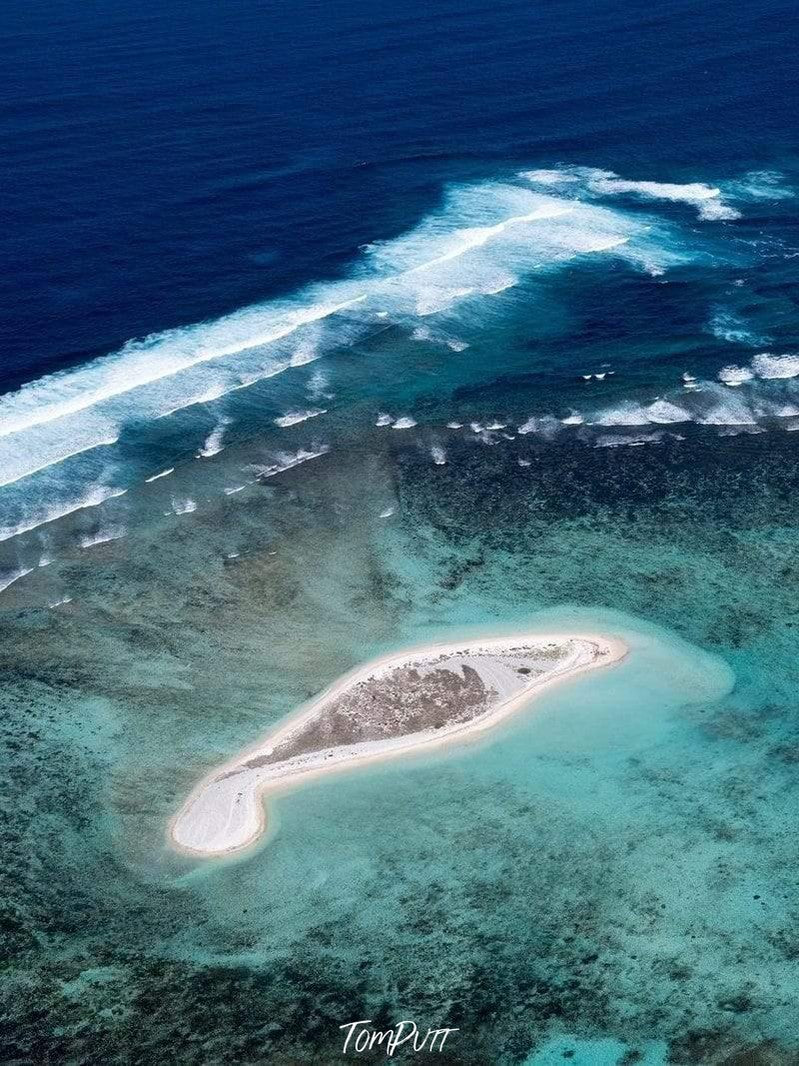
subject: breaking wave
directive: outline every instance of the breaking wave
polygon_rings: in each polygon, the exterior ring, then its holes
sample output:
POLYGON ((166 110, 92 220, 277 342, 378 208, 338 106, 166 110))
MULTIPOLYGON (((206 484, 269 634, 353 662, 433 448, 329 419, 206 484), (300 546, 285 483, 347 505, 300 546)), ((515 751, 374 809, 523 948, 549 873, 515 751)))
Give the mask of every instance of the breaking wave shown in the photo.
POLYGON ((531 189, 528 182, 511 180, 451 188, 441 209, 404 236, 367 246, 348 279, 309 286, 291 297, 249 307, 216 320, 154 334, 77 369, 49 375, 0 399, 0 483, 8 483, 117 438, 125 426, 171 415, 192 405, 206 403, 311 361, 337 345, 348 344, 385 320, 411 328, 423 317, 451 310, 463 300, 494 297, 528 275, 561 266, 584 255, 614 255, 637 267, 661 271, 688 258, 667 233, 639 215, 531 189))
POLYGON ((748 366, 728 366, 720 369, 716 381, 698 379, 689 374, 670 392, 651 399, 626 398, 612 405, 587 412, 574 412, 557 420, 550 414, 532 416, 518 425, 516 432, 522 435, 534 433, 550 436, 556 426, 574 430, 583 427, 587 430, 612 428, 639 429, 646 426, 675 426, 686 423, 712 427, 756 427, 769 424, 795 428, 785 420, 795 419, 799 413, 799 355, 759 353, 748 366))
POLYGON ((55 521, 82 509, 96 507, 109 500, 125 494, 126 489, 103 486, 94 486, 84 495, 78 499, 64 505, 58 505, 50 509, 38 509, 34 508, 26 519, 17 524, 0 527, 0 541, 4 541, 55 521))
POLYGON ((279 453, 273 462, 255 468, 255 474, 260 479, 269 478, 312 460, 319 458, 328 453, 330 449, 328 445, 322 445, 311 449, 301 449, 294 453, 279 453))
POLYGON ((686 204, 694 208, 701 220, 708 221, 734 220, 741 217, 740 205, 749 202, 779 200, 793 197, 793 191, 785 186, 781 175, 774 172, 751 172, 740 180, 729 181, 716 186, 701 182, 676 183, 645 180, 627 180, 608 170, 575 166, 568 166, 557 169, 527 171, 522 174, 532 185, 597 197, 621 197, 686 204))
MULTIPOLYGON (((305 286, 293 295, 248 307, 214 320, 153 334, 80 367, 41 378, 0 399, 0 494, 10 488, 0 542, 124 493, 136 479, 152 483, 173 473, 177 464, 194 455, 209 459, 221 452, 232 419, 215 413, 209 427, 206 405, 255 395, 252 412, 260 411, 260 394, 241 392, 392 327, 460 353, 469 347, 459 331, 471 321, 502 306, 502 294, 582 262, 616 262, 657 276, 702 255, 678 221, 650 213, 659 203, 686 204, 704 219, 733 220, 743 204, 789 196, 778 175, 755 174, 715 187, 698 181, 682 184, 627 180, 609 171, 564 166, 558 170, 526 172, 508 179, 453 186, 445 194, 441 207, 399 238, 369 243, 344 279, 305 286), (149 426, 181 413, 202 427, 188 452, 177 444, 150 463, 145 477, 126 461, 124 435, 150 433, 149 426)), ((663 397, 595 413, 597 424, 610 426, 699 420, 683 401, 663 397)), ((762 353, 752 361, 753 378, 785 381, 799 375, 799 356, 762 353)), ((573 413, 564 417, 538 416, 518 431, 545 434, 577 428, 588 415, 573 413)), ((295 398, 267 416, 282 429, 325 413, 324 406, 294 408, 295 398)), ((258 473, 263 478, 325 453, 315 450, 279 455, 258 473)), ((330 397, 326 375, 318 371, 311 376, 304 402, 323 403, 330 397)), ((705 420, 720 417, 704 384, 692 402, 705 420)), ((376 424, 402 430, 416 426, 411 414, 380 415, 376 424)), ((195 500, 176 496, 171 511, 186 514, 195 500)), ((502 430, 492 423, 478 430, 487 441, 502 430)))
POLYGON ((225 433, 230 420, 223 417, 206 439, 198 454, 198 457, 207 458, 214 456, 223 450, 223 442, 225 433))
POLYGON ((318 408, 299 411, 293 411, 274 419, 274 424, 282 428, 287 428, 327 413, 325 409, 318 408))

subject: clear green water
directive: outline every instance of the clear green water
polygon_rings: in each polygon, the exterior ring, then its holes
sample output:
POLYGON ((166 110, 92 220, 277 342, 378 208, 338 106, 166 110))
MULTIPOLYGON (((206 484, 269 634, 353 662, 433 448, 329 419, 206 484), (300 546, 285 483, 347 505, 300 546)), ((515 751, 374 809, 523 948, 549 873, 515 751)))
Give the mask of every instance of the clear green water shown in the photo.
POLYGON ((795 1062, 799 1021, 796 968, 796 640, 793 436, 693 437, 660 447, 658 464, 646 448, 546 447, 545 463, 524 441, 465 446, 438 468, 410 437, 320 459, 230 500, 53 565, 17 591, 4 616, 3 926, 6 946, 6 1061, 131 1061, 329 1063, 341 1054, 340 1024, 359 1018, 459 1027, 439 1062, 547 1064, 795 1062), (605 629, 631 641, 629 661, 556 690, 477 744, 330 777, 279 799, 269 840, 237 860, 197 864, 166 846, 165 824, 199 774, 350 667, 386 649, 467 632, 531 627, 605 629), (51 611, 35 606, 46 582, 70 587, 73 602, 51 611), (533 457, 530 468, 517 465, 520 447, 533 457))

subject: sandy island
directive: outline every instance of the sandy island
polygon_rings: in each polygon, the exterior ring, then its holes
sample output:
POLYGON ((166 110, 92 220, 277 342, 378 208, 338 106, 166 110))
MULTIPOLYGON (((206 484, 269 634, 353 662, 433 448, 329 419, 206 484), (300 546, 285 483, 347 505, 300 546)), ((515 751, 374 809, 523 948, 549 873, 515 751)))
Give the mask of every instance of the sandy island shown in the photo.
POLYGON ((461 740, 493 727, 550 686, 589 669, 611 665, 623 659, 628 649, 620 639, 593 635, 529 635, 467 640, 390 654, 350 672, 306 706, 285 719, 257 745, 211 773, 198 784, 170 825, 170 841, 183 851, 205 856, 222 856, 253 844, 265 830, 264 794, 294 784, 299 778, 461 740))

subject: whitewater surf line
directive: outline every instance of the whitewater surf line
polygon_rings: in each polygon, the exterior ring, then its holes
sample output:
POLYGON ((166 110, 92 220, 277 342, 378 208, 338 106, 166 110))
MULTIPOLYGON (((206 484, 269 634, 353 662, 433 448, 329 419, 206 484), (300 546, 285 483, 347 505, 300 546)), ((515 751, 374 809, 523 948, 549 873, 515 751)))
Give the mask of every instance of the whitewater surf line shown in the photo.
MULTIPOLYGON (((367 246, 347 279, 306 287, 290 297, 247 307, 216 320, 154 334, 79 368, 42 377, 0 401, 0 489, 117 439, 122 428, 132 422, 148 422, 224 396, 310 360, 307 355, 278 348, 304 329, 325 330, 312 344, 311 359, 338 344, 350 344, 379 318, 410 327, 420 317, 449 311, 459 300, 498 293, 541 268, 560 268, 575 257, 591 253, 617 254, 633 266, 659 275, 670 265, 690 261, 692 255, 684 243, 673 239, 674 223, 596 202, 603 199, 727 206, 727 200, 791 195, 787 190, 755 181, 724 186, 629 181, 609 171, 568 166, 552 171, 526 171, 514 178, 450 187, 441 209, 426 216, 404 235, 367 246)), ((55 483, 52 494, 56 498, 64 487, 55 483)), ((79 468, 77 483, 87 483, 79 468)))
POLYGON ((365 300, 368 294, 363 294, 333 306, 316 307, 296 314, 297 320, 270 333, 249 338, 241 344, 224 347, 202 354, 178 366, 169 368, 133 383, 119 383, 73 399, 52 405, 34 414, 6 422, 0 419, 0 437, 9 435, 83 411, 105 400, 114 398, 132 390, 153 383, 207 361, 235 354, 283 339, 304 325, 326 318, 365 300))

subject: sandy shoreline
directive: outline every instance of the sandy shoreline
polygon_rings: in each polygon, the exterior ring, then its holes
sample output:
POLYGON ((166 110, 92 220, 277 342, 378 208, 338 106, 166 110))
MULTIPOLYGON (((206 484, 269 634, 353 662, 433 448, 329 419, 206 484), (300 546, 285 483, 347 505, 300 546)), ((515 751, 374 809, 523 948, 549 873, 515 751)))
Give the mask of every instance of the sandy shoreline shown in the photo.
MULTIPOLYGON (((391 653, 354 668, 305 705, 286 718, 251 747, 210 772, 195 787, 169 825, 168 836, 173 848, 198 857, 224 857, 252 846, 266 830, 265 795, 290 789, 299 780, 396 757, 407 753, 463 742, 496 726, 551 687, 587 671, 616 664, 627 655, 627 646, 620 638, 580 633, 530 633, 438 643, 391 653), (370 698, 380 704, 381 686, 390 684, 395 672, 413 667, 434 676, 453 669, 450 660, 465 675, 467 669, 490 679, 492 703, 469 720, 456 721, 406 734, 299 752, 276 762, 275 749, 288 748, 355 690, 376 691, 370 698), (545 658, 557 653, 560 658, 546 669, 539 660, 532 679, 512 677, 507 664, 508 656, 535 655, 545 658)), ((534 673, 527 668, 516 669, 515 675, 534 673)))

